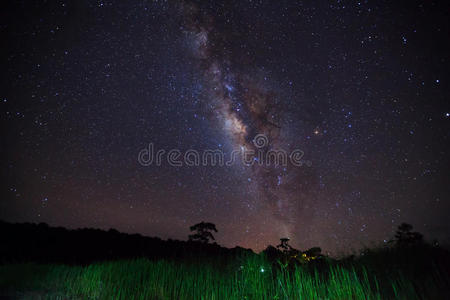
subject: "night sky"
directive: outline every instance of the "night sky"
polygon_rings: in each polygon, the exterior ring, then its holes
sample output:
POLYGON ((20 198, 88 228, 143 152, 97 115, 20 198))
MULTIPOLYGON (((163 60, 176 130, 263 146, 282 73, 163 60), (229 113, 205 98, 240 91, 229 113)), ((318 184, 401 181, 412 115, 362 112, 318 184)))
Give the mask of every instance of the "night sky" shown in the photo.
POLYGON ((41 222, 70 228, 91 227, 186 240, 190 226, 203 220, 215 223, 219 231, 215 236, 219 244, 230 247, 238 245, 260 251, 269 244, 276 245, 280 237, 289 237, 293 246, 302 249, 319 246, 326 252, 337 253, 386 242, 401 222, 410 223, 427 237, 447 241, 450 233, 449 221, 450 163, 448 147, 450 138, 449 11, 448 1, 193 1, 10 1, 1 3, 0 31, 1 35, 1 177, 0 219, 13 222, 41 222), (145 166, 138 162, 139 152, 153 143, 154 149, 188 151, 221 150, 228 159, 233 150, 301 150, 302 166, 274 164, 264 165, 237 160, 233 165, 172 166, 165 160, 145 166), (260 133, 268 140, 260 149, 253 140, 260 133))

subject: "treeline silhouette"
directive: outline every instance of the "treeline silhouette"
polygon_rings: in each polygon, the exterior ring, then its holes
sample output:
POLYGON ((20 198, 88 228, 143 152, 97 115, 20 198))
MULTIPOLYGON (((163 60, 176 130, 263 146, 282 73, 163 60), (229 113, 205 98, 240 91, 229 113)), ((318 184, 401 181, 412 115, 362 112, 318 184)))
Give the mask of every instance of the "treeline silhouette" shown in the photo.
POLYGON ((35 224, 29 223, 11 223, 0 221, 0 263, 23 262, 80 264, 87 264, 98 261, 136 258, 145 257, 154 260, 160 259, 181 260, 202 260, 220 257, 222 261, 235 258, 244 254, 253 253, 252 250, 239 247, 227 248, 215 244, 195 241, 163 240, 155 237, 148 237, 137 234, 130 234, 122 233, 114 229, 104 230, 88 228, 71 230, 61 227, 51 227, 44 223, 35 224))
MULTIPOLYGON (((144 257, 153 260, 163 259, 167 260, 192 263, 201 262, 211 262, 220 267, 236 261, 245 256, 256 255, 252 250, 239 247, 227 248, 211 242, 215 240, 211 232, 218 232, 213 223, 202 222, 189 227, 192 232, 188 241, 170 240, 165 240, 155 237, 148 237, 137 234, 130 234, 122 233, 114 229, 106 230, 88 228, 71 230, 61 227, 51 227, 44 223, 35 224, 31 223, 11 223, 0 221, 0 264, 24 262, 78 264, 83 265, 101 261, 140 258, 144 257)), ((373 265, 373 269, 394 269, 400 266, 408 266, 413 262, 414 268, 426 271, 437 268, 450 271, 450 256, 448 251, 435 244, 427 244, 420 233, 412 231, 412 225, 403 223, 399 227, 392 240, 381 248, 363 249, 358 255, 350 255, 339 260, 322 255, 320 247, 314 247, 305 251, 298 250, 290 246, 288 238, 280 238, 280 244, 275 247, 270 245, 262 253, 277 268, 282 265, 292 268, 300 264, 306 264, 312 269, 318 269, 331 263, 336 263, 350 266, 356 262, 364 262, 364 265, 373 265)))

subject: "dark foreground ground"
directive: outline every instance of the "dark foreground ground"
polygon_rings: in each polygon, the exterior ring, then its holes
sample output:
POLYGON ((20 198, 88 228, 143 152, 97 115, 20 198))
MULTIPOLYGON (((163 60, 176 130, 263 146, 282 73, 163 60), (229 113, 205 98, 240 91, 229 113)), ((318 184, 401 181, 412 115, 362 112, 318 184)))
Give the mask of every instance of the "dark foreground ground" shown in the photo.
POLYGON ((395 245, 374 249, 367 249, 355 256, 351 256, 338 260, 322 256, 309 261, 294 259, 287 254, 266 251, 260 254, 241 248, 229 249, 214 245, 203 245, 191 242, 169 241, 119 233, 115 231, 99 231, 93 230, 71 231, 41 225, 1 223, 0 229, 5 246, 1 248, 0 283, 0 299, 450 299, 450 256, 447 250, 421 242, 410 245, 395 245))

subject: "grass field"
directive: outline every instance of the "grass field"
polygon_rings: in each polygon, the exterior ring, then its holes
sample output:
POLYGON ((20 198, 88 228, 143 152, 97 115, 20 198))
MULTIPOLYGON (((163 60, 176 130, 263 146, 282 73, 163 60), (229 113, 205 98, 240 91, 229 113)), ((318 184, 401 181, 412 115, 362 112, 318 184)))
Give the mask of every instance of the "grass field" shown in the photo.
POLYGON ((323 261, 318 265, 300 265, 287 268, 280 265, 273 265, 261 255, 252 255, 230 263, 218 264, 213 262, 181 263, 165 261, 151 261, 147 259, 123 260, 97 263, 86 266, 76 266, 41 264, 11 264, 0 266, 0 288, 4 296, 20 298, 79 299, 445 299, 449 284, 447 275, 438 267, 433 267, 424 274, 413 267, 400 269, 395 264, 387 269, 376 260, 381 255, 369 255, 356 261, 341 263, 323 261))

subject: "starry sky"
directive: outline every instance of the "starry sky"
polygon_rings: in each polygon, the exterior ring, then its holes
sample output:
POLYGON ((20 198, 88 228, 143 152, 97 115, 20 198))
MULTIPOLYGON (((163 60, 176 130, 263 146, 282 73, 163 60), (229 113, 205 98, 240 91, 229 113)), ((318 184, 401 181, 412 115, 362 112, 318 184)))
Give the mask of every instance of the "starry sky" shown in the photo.
POLYGON ((400 222, 408 222, 427 237, 449 242, 449 131, 450 127, 449 76, 449 9, 447 1, 84 1, 12 1, 1 4, 0 32, 2 36, 1 59, 1 186, 0 219, 13 222, 45 222, 53 226, 111 228, 126 232, 186 240, 191 225, 203 220, 215 223, 219 231, 215 236, 219 244, 230 247, 238 245, 259 251, 283 237, 290 237, 292 245, 300 249, 319 246, 326 252, 339 253, 387 242, 400 222), (274 164, 264 165, 238 160, 230 165, 173 166, 167 163, 143 165, 137 160, 140 152, 151 144, 157 149, 187 151, 221 150, 227 159, 236 148, 266 152, 277 148, 289 152, 298 149, 302 154, 302 166, 274 164), (258 134, 264 135, 266 144, 261 149, 253 142, 258 134))

